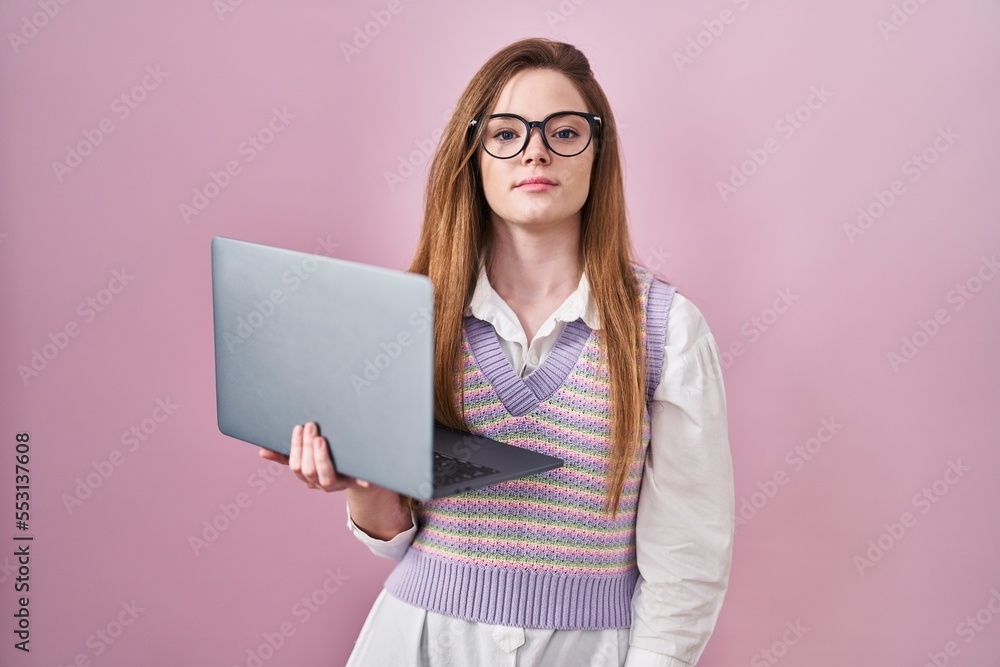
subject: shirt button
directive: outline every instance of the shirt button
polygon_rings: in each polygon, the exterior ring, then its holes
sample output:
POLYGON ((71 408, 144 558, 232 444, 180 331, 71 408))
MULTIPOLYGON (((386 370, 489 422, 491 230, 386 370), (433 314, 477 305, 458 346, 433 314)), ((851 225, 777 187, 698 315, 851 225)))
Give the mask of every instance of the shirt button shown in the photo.
POLYGON ((536 365, 538 364, 538 356, 534 354, 530 355, 529 360, 531 364, 536 365))

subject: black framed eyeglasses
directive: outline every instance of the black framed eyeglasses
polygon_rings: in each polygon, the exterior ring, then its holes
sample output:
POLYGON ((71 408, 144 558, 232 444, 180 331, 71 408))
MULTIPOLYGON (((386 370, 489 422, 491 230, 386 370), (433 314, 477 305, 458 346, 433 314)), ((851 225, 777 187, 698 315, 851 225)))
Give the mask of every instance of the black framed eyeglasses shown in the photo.
MULTIPOLYGON (((500 159, 510 159, 521 153, 529 142, 531 130, 538 126, 544 145, 554 154, 565 157, 572 157, 580 154, 589 146, 601 121, 600 115, 571 111, 561 111, 551 114, 541 121, 529 121, 515 114, 494 114, 485 119, 480 139, 481 146, 493 157, 500 159)), ((476 128, 483 119, 475 117, 470 123, 470 127, 476 128)))

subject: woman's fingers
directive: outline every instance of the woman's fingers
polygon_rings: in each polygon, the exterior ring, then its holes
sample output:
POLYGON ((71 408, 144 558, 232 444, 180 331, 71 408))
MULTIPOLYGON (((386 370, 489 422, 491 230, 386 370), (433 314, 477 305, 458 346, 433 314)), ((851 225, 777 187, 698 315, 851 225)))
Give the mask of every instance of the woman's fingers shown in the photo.
POLYGON ((265 448, 259 448, 258 454, 261 458, 279 463, 287 466, 289 462, 289 457, 265 448))
POLYGON ((314 423, 310 422, 305 425, 301 451, 301 477, 310 488, 314 488, 317 484, 314 453, 315 445, 315 440, 319 439, 314 423))
POLYGON ((343 490, 350 487, 369 488, 373 486, 370 482, 339 474, 336 470, 328 449, 326 439, 318 434, 318 430, 314 421, 303 425, 296 425, 293 429, 289 456, 285 457, 269 450, 262 450, 260 454, 262 457, 288 464, 291 470, 310 488, 321 488, 327 491, 343 490))
POLYGON ((325 438, 316 436, 313 449, 317 486, 327 491, 336 491, 343 490, 352 486, 367 488, 371 486, 369 482, 339 474, 336 470, 330 455, 325 438))
POLYGON ((290 469, 302 480, 302 476, 300 472, 301 467, 302 453, 303 433, 304 429, 302 425, 295 425, 292 433, 290 446, 289 463, 290 469))
POLYGON ((343 488, 342 482, 344 478, 337 473, 330 459, 325 439, 321 437, 314 438, 313 454, 318 486, 328 491, 339 490, 343 488))

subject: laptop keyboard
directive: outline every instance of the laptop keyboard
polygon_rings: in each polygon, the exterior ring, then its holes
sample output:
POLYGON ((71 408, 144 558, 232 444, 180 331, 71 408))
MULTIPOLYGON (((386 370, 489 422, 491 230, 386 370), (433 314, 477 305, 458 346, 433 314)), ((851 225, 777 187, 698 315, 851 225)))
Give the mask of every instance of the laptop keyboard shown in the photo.
POLYGON ((475 479, 499 472, 495 469, 461 460, 457 458, 442 454, 434 451, 434 486, 442 486, 475 479))

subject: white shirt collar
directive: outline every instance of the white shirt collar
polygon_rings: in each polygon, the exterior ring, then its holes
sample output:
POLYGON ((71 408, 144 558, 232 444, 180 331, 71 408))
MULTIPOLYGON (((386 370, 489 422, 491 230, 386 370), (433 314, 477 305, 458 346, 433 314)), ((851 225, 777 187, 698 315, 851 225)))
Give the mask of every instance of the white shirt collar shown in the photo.
MULTIPOLYGON (((506 332, 520 331, 523 339, 523 330, 516 315, 509 306, 492 287, 488 279, 484 262, 480 262, 479 274, 471 301, 464 314, 471 315, 479 319, 490 322, 503 337, 506 332)), ((587 326, 593 330, 600 328, 600 319, 596 304, 590 292, 589 281, 583 271, 577 288, 556 310, 543 324, 535 336, 544 336, 550 332, 557 322, 572 322, 581 317, 587 326)))

